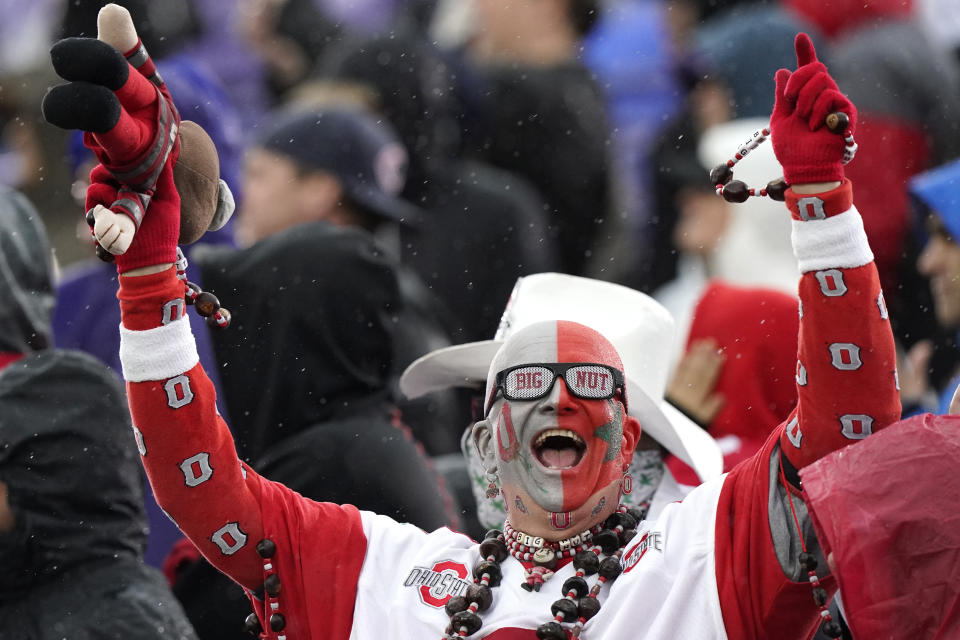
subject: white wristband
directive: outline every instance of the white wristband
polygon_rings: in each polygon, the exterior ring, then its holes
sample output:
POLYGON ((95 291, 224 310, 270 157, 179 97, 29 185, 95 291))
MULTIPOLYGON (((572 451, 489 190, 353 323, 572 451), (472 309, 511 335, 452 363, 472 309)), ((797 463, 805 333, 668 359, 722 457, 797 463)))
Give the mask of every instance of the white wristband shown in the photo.
POLYGON ((166 325, 143 331, 136 331, 120 326, 120 357, 124 379, 130 382, 139 382, 155 380, 166 380, 190 370, 200 361, 188 318, 185 316, 166 325))
POLYGON ((792 221, 792 243, 801 273, 832 268, 852 268, 865 265, 873 260, 873 254, 868 243, 860 214, 854 206, 845 212, 820 220, 792 221))

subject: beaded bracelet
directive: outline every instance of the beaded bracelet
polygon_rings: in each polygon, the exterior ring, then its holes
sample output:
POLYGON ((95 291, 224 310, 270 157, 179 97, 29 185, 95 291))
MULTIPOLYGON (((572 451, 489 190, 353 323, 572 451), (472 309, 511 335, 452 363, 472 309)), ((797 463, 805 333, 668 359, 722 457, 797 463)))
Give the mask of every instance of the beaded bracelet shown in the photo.
MULTIPOLYGON (((745 202, 750 196, 766 196, 783 203, 788 185, 782 177, 771 181, 761 189, 750 188, 742 180, 733 180, 733 166, 761 144, 767 140, 770 134, 770 128, 766 127, 753 133, 748 141, 739 147, 733 158, 714 167, 710 172, 711 183, 715 185, 716 192, 728 202, 735 203, 745 202)), ((845 146, 841 163, 846 165, 854 158, 857 148, 852 133, 847 132, 850 122, 849 117, 844 112, 835 112, 828 115, 825 120, 826 127, 832 132, 844 136, 845 146)))

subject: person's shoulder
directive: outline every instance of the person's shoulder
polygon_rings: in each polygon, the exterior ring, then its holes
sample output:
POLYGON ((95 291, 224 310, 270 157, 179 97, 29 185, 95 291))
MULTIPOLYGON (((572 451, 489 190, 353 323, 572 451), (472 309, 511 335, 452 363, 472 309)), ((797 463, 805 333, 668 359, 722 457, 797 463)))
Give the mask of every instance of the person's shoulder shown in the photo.
POLYGON ((50 380, 60 379, 66 382, 72 380, 77 384, 86 383, 102 384, 113 389, 121 388, 119 379, 109 368, 90 354, 80 351, 69 349, 52 348, 34 352, 4 368, 2 372, 3 387, 22 384, 34 384, 45 379, 50 380))
POLYGON ((715 505, 727 482, 728 474, 725 473, 695 486, 682 485, 687 491, 682 498, 671 504, 684 511, 692 510, 695 512, 709 506, 715 505))
POLYGON ((82 352, 62 349, 47 349, 29 355, 5 367, 0 373, 0 420, 12 428, 16 425, 33 435, 88 434, 98 441, 118 440, 129 435, 130 416, 123 384, 115 373, 94 357, 82 352))
POLYGON ((463 187, 463 193, 470 199, 485 203, 484 207, 494 214, 529 217, 542 217, 543 199, 535 186, 522 176, 481 161, 469 159, 461 161, 456 164, 454 179, 463 187))

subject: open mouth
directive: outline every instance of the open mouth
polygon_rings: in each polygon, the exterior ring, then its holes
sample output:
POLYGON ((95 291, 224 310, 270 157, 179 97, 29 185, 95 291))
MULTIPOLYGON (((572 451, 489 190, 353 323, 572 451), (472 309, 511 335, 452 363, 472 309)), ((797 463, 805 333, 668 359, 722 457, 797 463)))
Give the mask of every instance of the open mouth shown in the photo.
POLYGON ((538 434, 533 443, 533 452, 539 462, 546 468, 559 470, 572 468, 580 462, 586 450, 586 444, 580 436, 573 431, 562 429, 549 429, 538 434))

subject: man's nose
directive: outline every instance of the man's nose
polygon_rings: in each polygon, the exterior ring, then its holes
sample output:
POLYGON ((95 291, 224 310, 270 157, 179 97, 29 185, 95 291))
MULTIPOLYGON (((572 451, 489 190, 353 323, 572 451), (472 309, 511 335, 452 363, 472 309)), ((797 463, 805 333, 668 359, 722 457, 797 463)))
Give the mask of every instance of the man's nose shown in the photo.
POLYGON ((936 270, 940 254, 940 240, 936 238, 931 238, 921 252, 917 259, 917 269, 921 274, 929 276, 936 270))
POLYGON ((544 413, 571 413, 576 411, 578 407, 571 393, 570 394, 563 376, 558 375, 547 397, 541 400, 540 411, 544 413))

